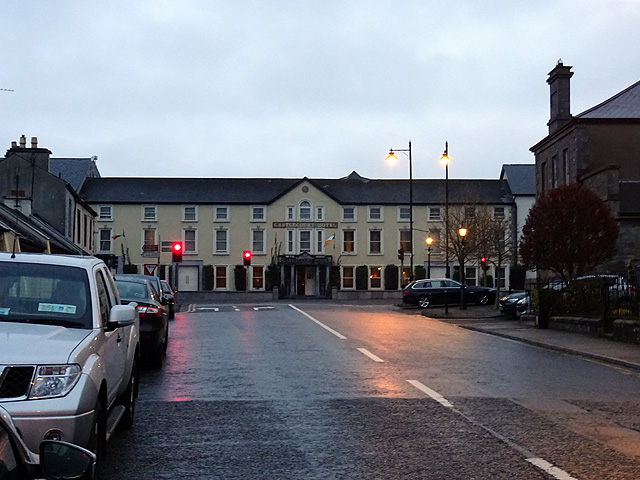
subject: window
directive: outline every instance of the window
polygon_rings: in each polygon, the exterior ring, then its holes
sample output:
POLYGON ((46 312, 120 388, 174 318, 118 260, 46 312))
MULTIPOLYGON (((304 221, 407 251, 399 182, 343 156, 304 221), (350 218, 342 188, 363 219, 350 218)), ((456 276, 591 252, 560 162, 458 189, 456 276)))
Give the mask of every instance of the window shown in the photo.
POLYGON ((344 230, 343 233, 343 253, 347 254, 351 254, 355 253, 355 230, 344 230))
POLYGON ((401 221, 409 221, 411 217, 411 210, 409 206, 400 206, 402 207, 398 207, 398 220, 401 221))
POLYGON ((229 207, 225 206, 214 206, 214 220, 217 222, 228 222, 229 220, 229 207))
POLYGON ((464 208, 464 218, 467 219, 471 219, 475 218, 476 214, 475 207, 471 206, 467 206, 465 207, 464 208))
POLYGON ((156 221, 157 219, 157 206, 146 205, 142 207, 142 213, 143 221, 156 221))
POLYGON ((302 230, 299 232, 300 242, 300 252, 311 252, 311 231, 307 230, 302 230))
POLYGON ((287 233, 287 253, 291 254, 296 252, 295 251, 295 232, 292 230, 288 230, 287 233))
POLYGON ((354 266, 343 266, 342 269, 342 289, 354 289, 354 266))
POLYGON ((227 266, 215 266, 215 289, 220 289, 227 290, 227 266))
POLYGON ((494 220, 501 220, 505 219, 505 208, 503 207, 494 207, 494 212, 493 216, 494 220))
POLYGON ((345 221, 356 221, 356 208, 352 206, 348 206, 350 207, 342 207, 342 220, 345 221))
POLYGON ((441 211, 440 207, 429 207, 429 221, 440 221, 441 219, 441 211))
POLYGON ((111 246, 112 244, 112 229, 99 229, 99 252, 111 252, 112 248, 111 246))
POLYGON ((216 229, 215 232, 215 250, 214 250, 216 254, 228 254, 228 230, 222 229, 216 229))
POLYGON ((381 248, 382 244, 382 230, 369 230, 369 254, 382 254, 381 248))
POLYGON ((568 149, 564 149, 562 153, 562 165, 563 173, 562 177, 565 185, 570 183, 569 178, 568 152, 568 149))
POLYGON ((379 266, 369 266, 370 280, 370 288, 374 289, 381 288, 382 284, 381 280, 382 272, 382 268, 379 266))
POLYGON ((476 284, 476 268, 474 267, 465 267, 465 285, 468 286, 475 286, 476 284))
POLYGON ((382 208, 379 206, 372 206, 368 207, 368 216, 369 221, 381 221, 382 219, 382 208))
POLYGON ((197 221, 197 206, 183 206, 183 221, 197 221))
POLYGON ((299 211, 299 219, 302 221, 307 220, 311 220, 311 206, 310 202, 309 202, 305 200, 305 201, 300 202, 299 211))
POLYGON ((252 247, 252 253, 265 253, 265 230, 252 230, 252 237, 251 241, 252 247))
POLYGON ((287 206, 286 209, 286 218, 288 221, 292 221, 295 220, 295 207, 293 206, 287 206))
POLYGON ((184 253, 197 253, 197 230, 193 229, 186 229, 183 231, 184 239, 184 253))
POLYGON ((266 208, 263 206, 252 206, 251 209, 251 221, 259 221, 261 222, 266 220, 266 211, 265 213, 266 208))
POLYGON ((98 207, 99 219, 101 221, 110 221, 113 219, 112 216, 112 206, 110 205, 102 205, 98 207))
POLYGON ((405 253, 406 254, 410 255, 411 249, 411 231, 409 230, 401 230, 399 231, 400 237, 400 249, 403 249, 405 253))
POLYGON ((317 206, 316 209, 316 220, 319 221, 323 221, 324 219, 324 207, 322 206, 317 206))
POLYGON ((557 172, 557 168, 558 160, 557 155, 553 155, 551 161, 551 186, 554 188, 558 186, 557 172))
POLYGON ((264 266, 252 266, 252 286, 254 290, 259 290, 264 289, 264 266))
POLYGON ((319 229, 316 233, 317 248, 316 251, 318 253, 323 253, 324 249, 324 231, 319 229))
POLYGON ((143 244, 146 245, 156 245, 156 240, 155 242, 156 234, 156 230, 154 229, 144 229, 143 232, 143 244))
POLYGON ((499 267, 501 268, 496 268, 495 271, 496 287, 504 288, 505 286, 506 269, 503 267, 499 267))

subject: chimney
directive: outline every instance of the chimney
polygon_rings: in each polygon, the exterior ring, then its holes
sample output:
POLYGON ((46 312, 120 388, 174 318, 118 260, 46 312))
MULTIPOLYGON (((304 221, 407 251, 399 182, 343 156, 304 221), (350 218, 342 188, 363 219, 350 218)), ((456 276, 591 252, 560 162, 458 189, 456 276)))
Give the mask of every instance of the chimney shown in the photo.
POLYGON ((22 148, 26 148, 26 137, 25 135, 21 135, 20 140, 20 147, 22 148))
POLYGON ((549 72, 547 82, 550 86, 550 119, 548 123, 549 130, 549 134, 553 133, 570 121, 572 117, 570 111, 570 80, 573 75, 571 71, 572 66, 564 66, 560 58, 553 70, 549 72))
POLYGON ((31 137, 31 148, 37 148, 37 142, 38 144, 37 138, 38 137, 31 137))

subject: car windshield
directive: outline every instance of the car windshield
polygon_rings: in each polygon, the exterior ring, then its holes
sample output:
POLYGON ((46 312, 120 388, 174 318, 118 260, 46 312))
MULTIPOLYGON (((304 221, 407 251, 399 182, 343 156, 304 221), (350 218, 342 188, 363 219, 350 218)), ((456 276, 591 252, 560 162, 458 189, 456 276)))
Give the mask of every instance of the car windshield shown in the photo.
POLYGON ((92 328, 91 306, 88 277, 83 269, 67 266, 11 262, 0 262, 0 322, 17 322, 51 324, 71 327, 92 328))
POLYGON ((130 301, 136 301, 141 300, 150 301, 149 294, 146 284, 139 282, 132 282, 120 280, 116 279, 116 284, 120 294, 121 300, 130 301))

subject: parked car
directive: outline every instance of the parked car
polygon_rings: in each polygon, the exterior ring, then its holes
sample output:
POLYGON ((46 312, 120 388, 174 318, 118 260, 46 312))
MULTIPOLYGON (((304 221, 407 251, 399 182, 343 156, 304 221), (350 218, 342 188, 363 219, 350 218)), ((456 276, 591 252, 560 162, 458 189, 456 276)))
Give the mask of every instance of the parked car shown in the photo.
MULTIPOLYGON (((403 288, 403 303, 410 304, 416 304, 421 308, 426 308, 432 305, 445 304, 445 303, 456 304, 460 302, 461 298, 461 290, 462 284, 456 281, 449 279, 424 279, 413 281, 403 288)), ((466 301, 481 305, 485 305, 495 300, 495 291, 493 288, 474 286, 465 286, 466 301)))
POLYGON ((116 275, 115 279, 122 303, 136 302, 140 321, 140 331, 142 356, 147 359, 155 366, 161 366, 167 350, 169 325, 168 314, 168 308, 161 301, 159 293, 147 278, 127 275, 116 275))
POLYGON ((175 294, 169 284, 166 280, 161 280, 161 285, 168 302, 169 312, 169 319, 174 319, 175 315, 175 294))
POLYGON ((89 449, 100 456, 112 431, 118 426, 126 429, 132 427, 138 390, 139 326, 138 315, 133 305, 121 305, 113 277, 103 261, 93 257, 27 253, 0 253, 0 403, 11 415, 26 445, 32 452, 37 451, 42 440, 63 440, 89 449))
POLYGON ((135 277, 145 279, 150 281, 159 295, 160 300, 163 305, 168 305, 168 299, 166 295, 160 278, 156 276, 151 275, 135 274, 118 274, 118 277, 124 278, 125 277, 133 278, 135 277))
POLYGON ((0 406, 0 479, 14 480, 51 479, 67 479, 90 480, 94 478, 96 456, 90 451, 70 443, 56 440, 46 440, 40 443, 39 450, 39 456, 30 451, 20 436, 10 415, 5 409, 0 406))
POLYGON ((530 296, 529 292, 521 291, 508 294, 500 298, 498 302, 499 307, 504 315, 520 317, 529 310, 530 296))

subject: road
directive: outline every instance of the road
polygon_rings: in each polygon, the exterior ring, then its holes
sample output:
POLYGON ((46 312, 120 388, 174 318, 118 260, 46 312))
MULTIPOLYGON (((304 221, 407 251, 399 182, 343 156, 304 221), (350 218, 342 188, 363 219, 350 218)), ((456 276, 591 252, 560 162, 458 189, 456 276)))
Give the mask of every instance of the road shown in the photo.
POLYGON ((419 310, 400 310, 390 305, 349 306, 324 302, 276 303, 268 305, 195 305, 172 321, 167 361, 160 370, 144 369, 134 429, 114 435, 98 474, 100 479, 444 479, 547 479, 640 479, 640 373, 610 366, 471 331, 419 315, 419 310))

